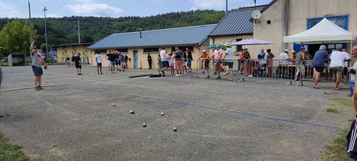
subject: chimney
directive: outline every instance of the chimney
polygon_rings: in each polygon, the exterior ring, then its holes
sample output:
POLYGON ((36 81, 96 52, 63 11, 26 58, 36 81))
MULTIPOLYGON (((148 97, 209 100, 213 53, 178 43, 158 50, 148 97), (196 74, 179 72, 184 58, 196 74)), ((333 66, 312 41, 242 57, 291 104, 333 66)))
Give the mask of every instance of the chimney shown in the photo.
POLYGON ((142 34, 143 28, 139 28, 140 34, 140 38, 142 38, 142 34))

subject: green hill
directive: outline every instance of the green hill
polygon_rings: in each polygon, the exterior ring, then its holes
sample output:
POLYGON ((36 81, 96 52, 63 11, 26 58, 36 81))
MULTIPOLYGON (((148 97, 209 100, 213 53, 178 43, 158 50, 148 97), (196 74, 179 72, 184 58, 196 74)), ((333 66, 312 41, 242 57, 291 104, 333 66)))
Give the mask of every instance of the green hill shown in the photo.
MULTIPOLYGON (((82 42, 95 42, 113 33, 117 33, 138 31, 139 27, 145 30, 161 29, 168 28, 190 26, 196 25, 213 24, 218 23, 225 14, 223 11, 205 10, 199 10, 196 11, 169 13, 146 17, 121 17, 117 18, 105 17, 80 17, 81 38, 82 42)), ((65 17, 61 18, 47 18, 48 32, 48 38, 49 44, 56 44, 77 43, 77 17, 65 17)), ((38 34, 37 45, 45 42, 44 33, 44 18, 33 18, 32 21, 34 24, 38 34)), ((2 29, 7 23, 14 19, 2 18, 0 21, 0 29, 2 29)), ((22 21, 26 21, 28 19, 19 19, 22 21)))

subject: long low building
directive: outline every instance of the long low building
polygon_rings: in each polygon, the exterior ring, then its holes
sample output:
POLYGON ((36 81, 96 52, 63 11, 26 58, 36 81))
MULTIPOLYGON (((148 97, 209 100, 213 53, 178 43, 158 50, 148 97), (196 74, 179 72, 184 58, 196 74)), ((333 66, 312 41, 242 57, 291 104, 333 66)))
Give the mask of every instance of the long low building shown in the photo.
MULTIPOLYGON (((208 36, 212 31, 215 28, 216 24, 211 24, 209 25, 205 25, 185 27, 156 30, 143 31, 124 33, 118 33, 112 34, 89 47, 88 48, 92 50, 92 62, 95 62, 95 53, 102 53, 103 66, 108 66, 108 62, 105 57, 108 52, 112 50, 115 50, 127 55, 130 59, 129 58, 128 68, 143 69, 148 69, 149 65, 147 61, 147 55, 150 54, 152 58, 153 69, 158 68, 158 64, 157 57, 159 54, 161 48, 164 47, 168 53, 173 52, 175 47, 179 47, 183 51, 188 47, 192 51, 194 62, 193 60, 192 66, 194 69, 197 65, 196 61, 200 55, 202 50, 207 50, 207 46, 209 45, 209 41, 208 36)), ((97 64, 92 63, 93 67, 97 64)))

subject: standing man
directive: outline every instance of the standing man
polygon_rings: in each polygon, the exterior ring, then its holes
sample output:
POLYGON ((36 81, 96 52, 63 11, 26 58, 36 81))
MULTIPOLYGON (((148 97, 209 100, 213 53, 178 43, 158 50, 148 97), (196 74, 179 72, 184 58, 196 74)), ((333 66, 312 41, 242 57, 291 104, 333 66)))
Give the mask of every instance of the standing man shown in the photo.
POLYGON ((73 53, 71 59, 71 69, 74 65, 74 60, 76 55, 73 53))
POLYGON ((202 61, 204 65, 204 69, 203 69, 202 73, 205 74, 205 70, 207 70, 207 77, 205 78, 210 78, 209 67, 210 61, 210 57, 206 50, 203 50, 202 53, 201 57, 200 55, 200 60, 202 61))
POLYGON ((326 47, 325 45, 321 45, 319 49, 315 54, 312 64, 312 65, 316 71, 315 76, 315 80, 314 87, 312 88, 316 89, 320 89, 317 86, 320 79, 320 76, 324 69, 325 65, 325 61, 329 59, 328 56, 328 52, 326 51, 326 47))
POLYGON ((234 50, 232 49, 230 44, 229 44, 225 46, 228 48, 227 49, 225 55, 226 53, 225 58, 226 58, 225 60, 228 66, 229 70, 229 71, 226 72, 226 76, 229 72, 230 74, 230 76, 229 80, 232 81, 233 81, 233 72, 234 56, 234 50))
POLYGON ((165 72, 169 67, 169 62, 167 60, 168 56, 166 50, 165 52, 165 47, 162 47, 162 49, 160 53, 162 68, 161 70, 163 78, 165 76, 165 72))
POLYGON ((43 74, 42 65, 43 63, 45 67, 46 70, 47 68, 47 64, 44 59, 43 61, 42 55, 38 52, 36 45, 35 47, 34 44, 35 42, 32 38, 31 43, 30 49, 30 53, 32 60, 32 69, 35 76, 34 82, 35 84, 35 90, 37 91, 44 90, 42 86, 41 85, 41 78, 43 74))
POLYGON ((123 72, 125 71, 124 68, 125 65, 124 56, 122 53, 119 53, 120 69, 120 71, 123 72))
POLYGON ((75 61, 75 65, 77 72, 78 75, 82 75, 81 70, 82 66, 81 55, 79 52, 78 54, 75 58, 74 63, 75 61))
POLYGON ((120 71, 120 63, 121 65, 120 55, 118 51, 115 51, 114 56, 115 54, 116 63, 117 71, 120 71))
POLYGON ((147 59, 149 67, 149 69, 152 69, 152 58, 150 54, 148 53, 147 59))
POLYGON ((191 64, 193 60, 192 53, 189 48, 186 48, 187 54, 187 66, 189 70, 189 72, 192 72, 191 64))
POLYGON ((302 77, 303 80, 305 76, 305 70, 303 65, 302 64, 303 61, 305 57, 305 52, 306 52, 304 47, 301 47, 301 51, 296 54, 296 62, 295 60, 296 70, 295 81, 299 80, 298 79, 299 74, 301 73, 302 77))
POLYGON ((128 67, 128 61, 129 57, 126 55, 124 55, 124 60, 125 66, 124 64, 124 69, 127 69, 128 67))
POLYGON ((279 60, 278 64, 279 62, 278 73, 279 77, 284 78, 286 74, 286 69, 288 65, 288 61, 289 57, 288 56, 289 50, 287 49, 285 49, 284 52, 279 55, 279 60))
POLYGON ((101 53, 98 52, 96 55, 97 70, 98 75, 100 74, 104 74, 102 72, 102 60, 101 53))
POLYGON ((116 61, 116 57, 114 53, 114 51, 110 51, 112 52, 109 54, 108 53, 108 58, 110 63, 109 63, 111 74, 115 74, 115 69, 116 61))
MULTIPOLYGON (((349 69, 350 77, 350 88, 351 96, 353 96, 353 92, 355 85, 356 76, 357 66, 357 62, 355 62, 353 66, 349 69)), ((357 58, 357 46, 354 46, 352 50, 352 56, 356 58, 357 58)))
POLYGON ((215 71, 216 74, 218 74, 218 77, 215 79, 221 79, 220 72, 221 72, 222 64, 222 48, 221 50, 219 44, 218 46, 217 44, 216 49, 211 57, 211 59, 215 60, 214 61, 215 71))
POLYGON ((182 69, 181 65, 183 54, 183 52, 178 49, 180 48, 176 47, 175 46, 175 51, 176 51, 174 56, 175 60, 175 66, 177 73, 175 76, 177 77, 182 75, 180 75, 182 69))
POLYGON ((344 65, 344 61, 349 60, 351 60, 350 59, 349 55, 342 52, 337 50, 338 49, 334 49, 331 55, 331 59, 330 68, 331 70, 332 68, 333 80, 336 80, 335 86, 334 90, 338 90, 338 87, 340 83, 342 78, 342 74, 344 65))

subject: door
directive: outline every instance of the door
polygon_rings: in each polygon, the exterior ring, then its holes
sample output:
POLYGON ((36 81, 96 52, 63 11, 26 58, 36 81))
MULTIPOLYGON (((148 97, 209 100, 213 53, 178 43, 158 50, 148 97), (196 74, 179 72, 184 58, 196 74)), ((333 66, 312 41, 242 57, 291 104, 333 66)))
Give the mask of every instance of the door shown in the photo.
POLYGON ((134 58, 134 69, 138 69, 138 51, 133 51, 134 53, 133 52, 134 58))

